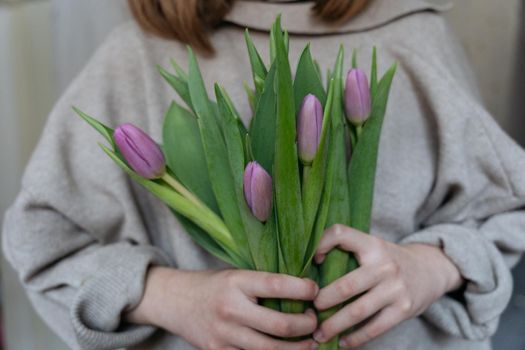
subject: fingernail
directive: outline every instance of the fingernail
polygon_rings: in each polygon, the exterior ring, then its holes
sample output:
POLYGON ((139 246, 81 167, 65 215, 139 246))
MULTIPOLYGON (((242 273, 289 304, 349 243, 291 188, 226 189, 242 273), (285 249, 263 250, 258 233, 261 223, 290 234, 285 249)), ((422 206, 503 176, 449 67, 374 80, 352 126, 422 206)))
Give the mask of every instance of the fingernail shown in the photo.
POLYGON ((314 339, 318 342, 324 342, 324 335, 321 330, 316 330, 318 331, 315 331, 313 335, 314 339))
POLYGON ((307 314, 311 315, 315 315, 315 311, 311 308, 308 308, 306 311, 307 314))
POLYGON ((319 345, 315 342, 313 342, 310 347, 311 350, 317 350, 319 347, 319 345))
POLYGON ((346 340, 342 339, 339 342, 339 346, 344 348, 348 348, 348 344, 346 340))

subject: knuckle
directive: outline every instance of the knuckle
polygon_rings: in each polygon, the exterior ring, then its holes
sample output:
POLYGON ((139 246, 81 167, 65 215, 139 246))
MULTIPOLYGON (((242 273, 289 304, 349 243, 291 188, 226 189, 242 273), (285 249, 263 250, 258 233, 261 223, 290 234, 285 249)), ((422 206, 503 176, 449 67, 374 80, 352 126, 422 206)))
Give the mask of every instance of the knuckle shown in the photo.
POLYGON ((413 308, 413 301, 409 298, 403 298, 399 303, 399 308, 403 315, 405 315, 410 314, 413 308))
POLYGON ((360 320, 365 318, 367 313, 367 309, 365 305, 361 303, 357 303, 353 305, 352 304, 348 311, 350 317, 354 320, 360 320))
POLYGON ((283 336, 283 337, 290 336, 293 330, 292 328, 292 324, 287 320, 283 318, 281 318, 274 321, 274 330, 276 334, 276 335, 283 336))
POLYGON ((391 295, 392 295, 397 298, 404 297, 406 293, 406 289, 403 282, 399 280, 397 280, 391 285, 390 290, 391 295))
POLYGON ((333 227, 333 234, 335 237, 339 237, 342 236, 345 230, 345 226, 341 224, 334 224, 333 227))
POLYGON ((224 272, 223 280, 226 285, 231 288, 237 286, 239 278, 239 272, 231 270, 229 270, 224 272))
POLYGON ((383 265, 383 272, 388 276, 398 276, 400 272, 400 268, 398 264, 393 261, 389 261, 383 265))
POLYGON ((357 287, 354 282, 349 279, 342 279, 339 283, 335 284, 335 288, 338 294, 343 297, 347 298, 353 294, 357 287))
POLYGON ((370 240, 368 244, 368 248, 362 254, 364 259, 369 263, 379 263, 389 261, 386 244, 386 242, 379 238, 370 235, 370 240))
POLYGON ((236 313, 234 308, 231 304, 230 302, 223 302, 218 305, 217 310, 218 314, 222 319, 229 320, 233 319, 236 313))
POLYGON ((266 277, 266 281, 265 282, 269 290, 272 294, 278 295, 279 293, 282 289, 283 285, 281 277, 277 275, 271 274, 266 277))

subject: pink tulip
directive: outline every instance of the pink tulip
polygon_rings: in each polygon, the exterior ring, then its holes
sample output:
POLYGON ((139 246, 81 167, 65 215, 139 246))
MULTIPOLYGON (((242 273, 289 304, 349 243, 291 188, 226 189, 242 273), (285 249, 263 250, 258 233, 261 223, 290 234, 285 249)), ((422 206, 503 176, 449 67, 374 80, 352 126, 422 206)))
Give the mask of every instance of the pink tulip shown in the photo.
POLYGON ((308 94, 303 100, 299 113, 297 131, 298 149, 299 157, 303 163, 308 164, 312 162, 316 155, 321 135, 323 116, 322 106, 317 97, 312 94, 308 94))
POLYGON ((362 125, 368 118, 371 112, 371 101, 369 85, 366 74, 361 69, 351 69, 347 76, 345 90, 345 107, 347 119, 354 125, 362 125))
POLYGON ((245 199, 254 216, 259 220, 263 222, 269 218, 272 205, 272 179, 265 169, 256 162, 254 161, 248 163, 245 170, 243 182, 245 199))
POLYGON ((131 124, 127 123, 121 125, 115 129, 113 136, 116 144, 121 153, 129 165, 136 173, 145 178, 150 179, 154 179, 162 177, 166 173, 165 159, 163 154, 159 147, 152 138, 139 128, 131 124))

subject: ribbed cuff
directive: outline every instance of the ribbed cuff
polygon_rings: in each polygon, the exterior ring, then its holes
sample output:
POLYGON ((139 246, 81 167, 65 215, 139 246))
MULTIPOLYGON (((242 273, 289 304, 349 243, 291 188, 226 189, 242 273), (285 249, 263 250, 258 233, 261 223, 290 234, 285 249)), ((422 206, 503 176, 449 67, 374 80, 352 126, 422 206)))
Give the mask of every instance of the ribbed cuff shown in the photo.
POLYGON ((423 317, 437 327, 448 334, 473 340, 483 340, 489 338, 496 331, 500 316, 506 307, 510 299, 512 291, 512 278, 501 254, 494 244, 483 236, 479 230, 452 224, 441 224, 426 228, 406 237, 400 242, 401 244, 420 243, 433 245, 441 248, 445 254, 457 267, 466 283, 463 290, 446 295, 434 303, 424 312, 423 317))
POLYGON ((106 261, 101 265, 105 267, 99 270, 83 282, 71 309, 72 322, 79 345, 84 349, 113 349, 135 345, 145 340, 155 332, 156 327, 125 323, 121 321, 122 313, 131 309, 139 303, 142 297, 147 269, 151 265, 169 265, 167 257, 159 250, 151 246, 135 246, 126 242, 122 242, 100 249, 106 249, 108 254, 100 255, 106 261))

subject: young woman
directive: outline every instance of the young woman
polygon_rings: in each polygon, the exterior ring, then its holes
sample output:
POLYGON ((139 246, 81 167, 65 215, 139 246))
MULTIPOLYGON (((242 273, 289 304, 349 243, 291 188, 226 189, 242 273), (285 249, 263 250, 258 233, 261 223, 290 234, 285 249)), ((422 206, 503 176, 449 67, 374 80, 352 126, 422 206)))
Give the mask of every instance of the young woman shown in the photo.
POLYGON ((24 176, 21 193, 6 215, 3 238, 5 255, 18 272, 37 311, 72 348, 95 349, 126 348, 153 349, 309 349, 357 324, 361 325, 342 340, 341 346, 366 349, 490 349, 490 338, 511 295, 512 281, 509 271, 525 248, 525 177, 525 153, 499 127, 483 107, 465 58, 438 12, 446 8, 420 0, 330 0, 284 2, 229 0, 130 0, 130 6, 138 23, 126 23, 109 37, 55 107, 24 176), (209 88, 217 80, 226 86, 247 123, 251 113, 239 81, 250 78, 243 37, 244 27, 251 28, 255 43, 267 57, 267 30, 279 12, 291 36, 290 54, 294 63, 308 41, 321 67, 332 67, 339 44, 358 49, 360 62, 369 63, 372 46, 378 46, 381 71, 395 60, 399 62, 381 140, 371 235, 338 225, 328 229, 321 243, 316 260, 336 246, 357 254, 361 267, 321 290, 312 281, 283 275, 229 269, 197 246, 183 231, 166 207, 133 182, 93 145, 98 135, 73 114, 69 106, 75 105, 112 126, 131 120, 159 140, 163 115, 174 95, 155 70, 156 63, 168 67, 170 57, 185 64, 187 42, 201 51, 200 65, 209 88), (257 306, 258 297, 312 300, 319 311, 358 297, 323 324, 317 325, 313 310, 291 316, 257 306), (310 335, 301 341, 279 339, 310 335))

